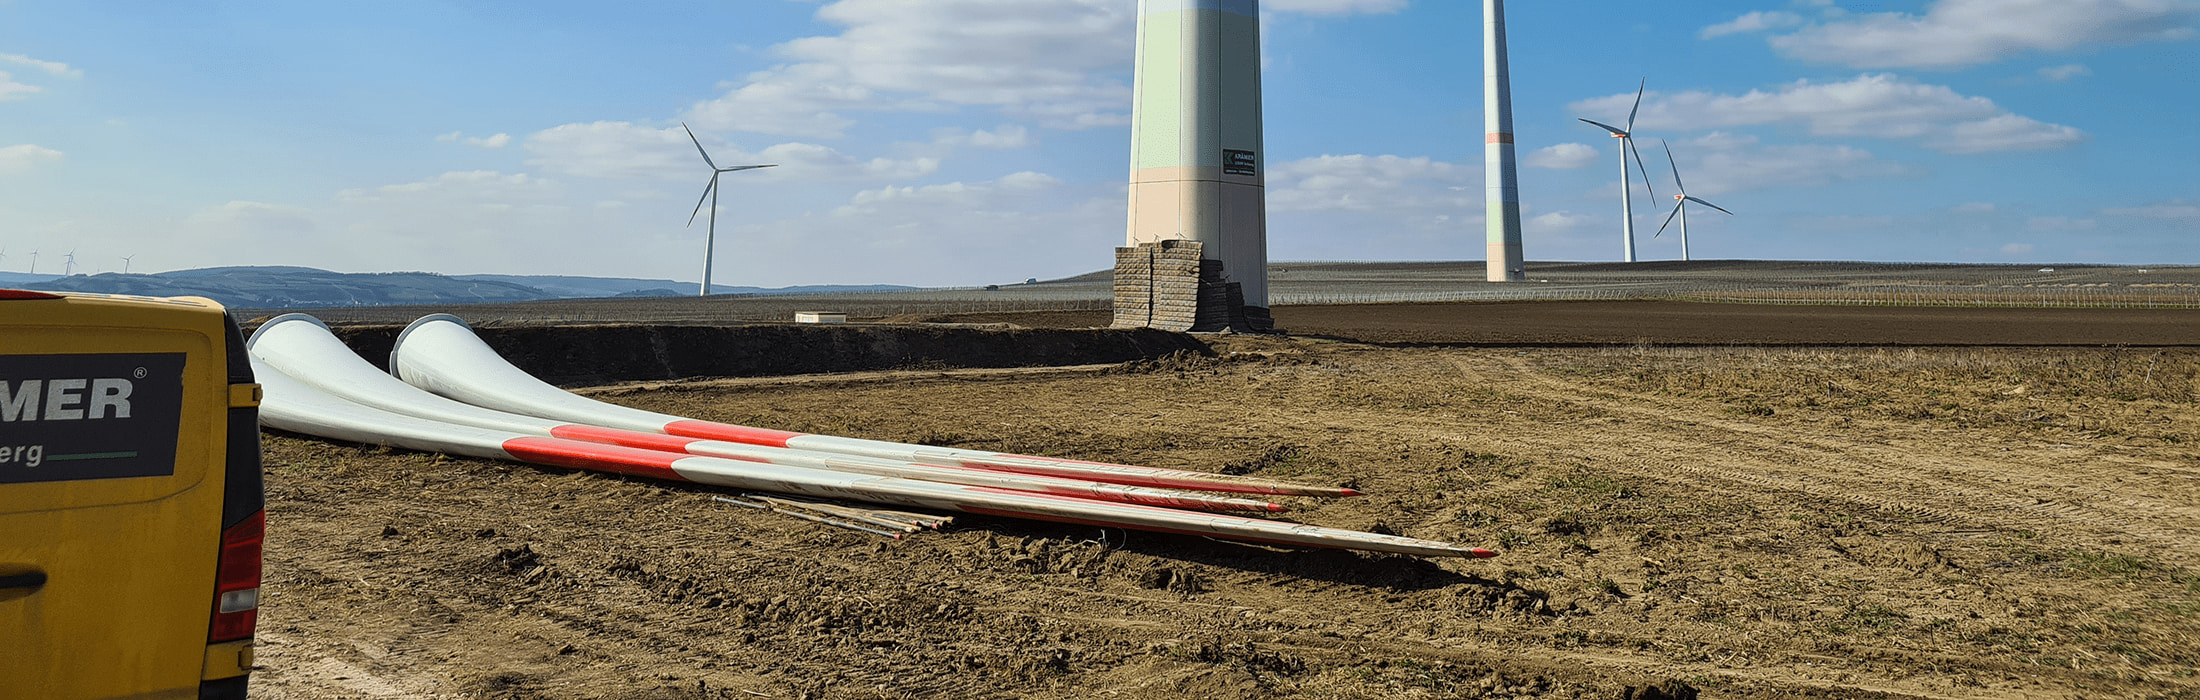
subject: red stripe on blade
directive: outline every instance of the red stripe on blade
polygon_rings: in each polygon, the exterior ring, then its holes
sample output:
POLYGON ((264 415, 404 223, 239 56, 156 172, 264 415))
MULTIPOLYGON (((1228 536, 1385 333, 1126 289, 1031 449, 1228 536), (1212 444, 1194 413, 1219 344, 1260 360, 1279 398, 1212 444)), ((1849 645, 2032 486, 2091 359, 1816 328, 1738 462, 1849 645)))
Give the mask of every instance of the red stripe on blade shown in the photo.
POLYGON ((550 434, 559 438, 670 452, 686 452, 689 445, 701 439, 579 425, 567 425, 553 428, 550 434))
POLYGON ((749 427, 705 421, 675 421, 664 426, 663 430, 669 434, 681 436, 777 447, 787 447, 790 439, 808 434, 749 427))
POLYGON ((682 454, 552 438, 525 437, 507 441, 502 444, 503 450, 518 459, 531 463, 670 480, 687 481, 671 467, 676 462, 690 457, 682 454))

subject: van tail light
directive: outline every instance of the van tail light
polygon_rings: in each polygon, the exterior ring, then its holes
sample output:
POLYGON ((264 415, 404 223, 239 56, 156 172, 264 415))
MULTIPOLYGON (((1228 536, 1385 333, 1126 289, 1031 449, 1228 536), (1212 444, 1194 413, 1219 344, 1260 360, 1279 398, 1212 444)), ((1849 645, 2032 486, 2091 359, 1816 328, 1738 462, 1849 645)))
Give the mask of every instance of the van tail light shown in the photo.
POLYGON ((262 570, 262 547, 265 535, 265 511, 261 510, 223 531, 216 585, 216 596, 208 638, 210 644, 251 638, 255 631, 262 570))

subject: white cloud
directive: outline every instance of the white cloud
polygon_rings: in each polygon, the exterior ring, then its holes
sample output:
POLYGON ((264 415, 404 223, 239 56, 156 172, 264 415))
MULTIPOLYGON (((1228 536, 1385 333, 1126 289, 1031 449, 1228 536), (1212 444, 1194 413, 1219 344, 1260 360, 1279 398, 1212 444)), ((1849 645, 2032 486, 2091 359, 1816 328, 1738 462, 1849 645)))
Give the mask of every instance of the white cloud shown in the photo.
POLYGON ((991 131, 954 128, 944 128, 933 131, 935 143, 947 146, 966 146, 978 148, 1003 150, 1025 148, 1035 144, 1036 140, 1031 137, 1027 128, 1014 124, 1005 124, 991 131))
POLYGON ((1703 197, 1773 187, 1801 187, 1822 186, 1841 181, 1915 176, 1920 173, 1914 166, 1882 160, 1867 151, 1846 146, 1802 145, 1764 145, 1755 137, 1716 132, 1688 142, 1675 151, 1690 194, 1703 197))
POLYGON ((0 147, 0 175, 10 175, 26 172, 37 166, 61 162, 66 157, 63 152, 30 144, 0 147))
MULTIPOLYGON (((1772 91, 1754 90, 1738 96, 1692 91, 1669 95, 1657 93, 1645 98, 1638 127, 1656 129, 1694 129, 1801 123, 1815 135, 1858 136, 1916 141, 1928 148, 1953 153, 2062 149, 2084 141, 2088 136, 2072 127, 2044 123, 2005 111, 1988 98, 1962 95, 1947 87, 1925 84, 1888 74, 1867 74, 1843 82, 1815 83, 1806 79, 1782 85, 1772 91)), ((1621 94, 1572 103, 1572 110, 1608 118, 1624 117, 1635 96, 1621 94)))
POLYGON ((1569 211, 1556 211, 1529 218, 1525 226, 1540 232, 1560 232, 1570 230, 1597 221, 1594 217, 1573 214, 1569 211))
POLYGON ((1983 64, 2025 53, 2066 51, 2090 45, 2107 45, 2192 38, 2200 9, 2188 0, 1935 0, 1922 16, 1905 13, 1873 13, 1842 21, 1812 25, 1789 35, 1771 37, 1770 44, 1783 55, 1812 62, 1845 64, 1857 68, 1955 68, 1983 64))
MULTIPOLYGON (((817 9, 817 22, 841 28, 838 34, 795 39, 770 48, 787 62, 743 77, 719 97, 692 105, 685 117, 698 127, 814 139, 838 139, 858 123, 851 114, 864 111, 943 112, 972 107, 993 109, 1010 118, 1050 128, 1071 129, 1128 125, 1132 89, 1121 77, 1133 60, 1136 3, 1114 0, 836 0, 817 9)), ((1394 12, 1408 5, 1406 0, 1270 0, 1264 8, 1272 12, 1330 16, 1394 12)))
POLYGON ((2047 217, 2032 217, 2028 219, 2026 227, 2028 231, 2039 233, 2063 233, 2087 231, 2095 229, 2098 223, 2094 220, 2055 216, 2047 217))
POLYGON ((1578 143, 1564 143, 1535 150, 1523 162, 1530 167, 1550 169, 1578 169, 1592 164, 1600 155, 1596 148, 1578 143))
POLYGON ((2064 82, 2078 77, 2089 76, 2093 74, 2092 70, 2083 64, 2067 64, 2059 66, 2045 67, 2038 70, 2039 75, 2052 82, 2064 82))
POLYGON ((1479 207, 1483 199, 1478 168, 1465 168, 1426 157, 1347 155, 1326 155, 1279 164, 1271 168, 1267 178, 1267 201, 1270 212, 1317 211, 1381 212, 1422 219, 1479 207))
POLYGON ((1010 116, 1060 128, 1127 124, 1130 88, 1112 74, 1131 59, 1135 6, 1115 0, 839 0, 818 9, 817 20, 844 28, 840 35, 800 38, 772 48, 793 62, 752 74, 722 97, 693 106, 688 116, 700 127, 790 136, 837 138, 856 122, 841 113, 853 111, 940 111, 964 106, 993 107, 1010 116))
POLYGON ((2003 255, 2008 256, 2023 256, 2031 254, 2034 250, 2034 245, 2027 243, 2010 243, 2003 246, 2000 250, 2003 255))
POLYGON ((1699 38, 1708 39, 1733 34, 1748 33, 1799 26, 1805 21, 1800 15, 1781 11, 1753 11, 1738 17, 1731 21, 1706 27, 1699 31, 1699 38))
MULTIPOLYGON (((566 124, 531 135, 523 146, 536 156, 526 163, 552 173, 598 178, 690 178, 700 173, 707 178, 708 170, 685 131, 678 127, 655 129, 624 122, 598 122, 586 124, 566 124)), ((743 179, 763 182, 842 179, 904 179, 937 172, 940 160, 932 157, 855 159, 826 146, 806 143, 783 143, 753 152, 732 145, 707 143, 713 160, 723 167, 751 164, 775 164, 779 167, 737 174, 743 179)))
POLYGON ((1944 152, 1960 154, 2061 149, 2086 140, 2086 134, 2076 128, 2039 122, 2030 118, 2012 114, 2003 114, 1989 119, 1952 125, 1942 134, 1926 141, 1927 146, 1944 152))
POLYGON ((9 73, 0 70, 0 101, 19 99, 25 96, 44 91, 40 87, 13 82, 9 73))
POLYGON ((2138 207, 2105 209, 2101 213, 2105 215, 2114 216, 2179 220, 2200 220, 2200 201, 2186 200, 2172 200, 2138 207))
POLYGON ((1975 202, 1955 206, 1950 210, 1956 213, 1991 213, 1996 211, 1997 207, 1995 204, 1982 202, 1975 202))
POLYGON ((1357 13, 1379 14, 1394 13, 1406 7, 1407 0, 1268 0, 1261 5, 1263 10, 1275 12, 1290 12, 1317 15, 1341 15, 1357 13))
POLYGON ((463 137, 463 132, 456 131, 440 135, 435 139, 439 142, 462 142, 468 145, 492 149, 502 148, 510 143, 511 138, 508 134, 500 133, 487 137, 463 137))
POLYGON ((0 63, 12 63, 36 68, 56 77, 79 78, 83 75, 81 69, 72 69, 65 63, 38 60, 29 56, 18 54, 0 54, 0 63))

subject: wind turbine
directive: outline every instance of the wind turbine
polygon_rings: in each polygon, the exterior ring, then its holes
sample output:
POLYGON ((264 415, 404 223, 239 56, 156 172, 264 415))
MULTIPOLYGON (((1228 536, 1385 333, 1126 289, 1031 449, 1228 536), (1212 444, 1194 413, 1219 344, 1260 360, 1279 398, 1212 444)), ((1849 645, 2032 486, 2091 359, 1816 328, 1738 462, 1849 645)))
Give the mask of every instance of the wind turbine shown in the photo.
POLYGON ((36 248, 30 253, 31 259, 31 263, 29 271, 29 274, 35 274, 35 267, 39 252, 36 248))
POLYGON ((752 165, 723 168, 716 166, 693 133, 683 122, 683 128, 691 138, 703 159, 713 170, 713 174, 687 225, 691 228, 693 220, 701 211, 705 200, 710 204, 710 215, 707 226, 705 265, 700 288, 700 296, 709 296, 712 277, 712 261, 714 253, 715 229, 715 215, 717 207, 717 194, 720 175, 730 172, 772 167, 777 164, 752 165))
POLYGON ((1680 232, 1682 247, 1682 257, 1684 261, 1690 260, 1688 242, 1687 218, 1685 214, 1685 205, 1692 201, 1728 214, 1732 217, 1733 213, 1707 201, 1687 194, 1668 143, 1661 139, 1661 144, 1665 149, 1676 180, 1676 188, 1680 190, 1680 194, 1675 195, 1676 205, 1653 238, 1658 237, 1677 215, 1681 223, 1680 232))
POLYGON ((122 274, 128 274, 131 261, 134 257, 134 254, 129 256, 119 256, 125 263, 125 267, 122 274))
POLYGON ((1627 128, 1623 129, 1586 119, 1579 120, 1609 131, 1611 137, 1621 140, 1623 225, 1623 244, 1625 261, 1631 263, 1637 260, 1633 235, 1630 174, 1627 167, 1629 151, 1633 151, 1636 166, 1644 173, 1645 187, 1655 197, 1644 162, 1632 139, 1632 131, 1647 81, 1644 77, 1627 122, 1627 128))
POLYGON ((69 253, 65 254, 65 268, 64 277, 69 276, 73 274, 74 258, 74 248, 69 253))

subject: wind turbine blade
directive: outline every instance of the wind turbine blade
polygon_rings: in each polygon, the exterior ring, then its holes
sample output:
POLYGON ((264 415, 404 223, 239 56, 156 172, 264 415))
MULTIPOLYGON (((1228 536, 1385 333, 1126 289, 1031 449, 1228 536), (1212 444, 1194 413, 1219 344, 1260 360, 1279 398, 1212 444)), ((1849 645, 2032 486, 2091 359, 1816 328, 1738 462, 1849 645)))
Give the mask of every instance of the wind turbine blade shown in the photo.
POLYGON ((1653 237, 1657 238, 1671 223, 1680 211, 1680 208, 1685 205, 1685 201, 1677 202, 1673 210, 1665 221, 1660 227, 1658 231, 1653 237))
POLYGON ((1591 120, 1585 119, 1579 119, 1579 120, 1607 130, 1613 135, 1623 137, 1628 135, 1627 131, 1615 127, 1591 120))
POLYGON ((1653 198, 1656 196, 1649 176, 1648 176, 1645 162, 1642 157, 1632 138, 1624 139, 1626 145, 1633 153, 1638 170, 1642 173, 1645 187, 1653 198))
POLYGON ((1639 112, 1640 105, 1646 86, 1647 79, 1646 76, 1638 87, 1638 93, 1636 98, 1627 123, 1627 127, 1629 132, 1633 130, 1636 117, 1639 112))
POLYGON ((768 164, 764 165, 752 165, 718 169, 717 172, 723 173, 730 172, 735 172, 753 169, 776 167, 777 164, 768 164))
POLYGON ((694 220, 699 214, 704 204, 709 198, 718 181, 718 177, 715 173, 706 187, 693 212, 687 226, 691 227, 694 220))
POLYGON ((696 138, 691 129, 686 126, 683 121, 682 126, 687 133, 703 158, 709 166, 715 170, 718 168, 700 144, 699 139, 696 138))
POLYGON ((1702 199, 1688 195, 1685 200, 1695 202, 1734 216, 1734 213, 1702 199))
POLYGON ((1682 181, 1681 176, 1677 168, 1677 161, 1674 160, 1669 144, 1665 140, 1661 138, 1661 143, 1668 156, 1668 160, 1676 180, 1676 186, 1680 193, 1685 196, 1685 186, 1682 181))

